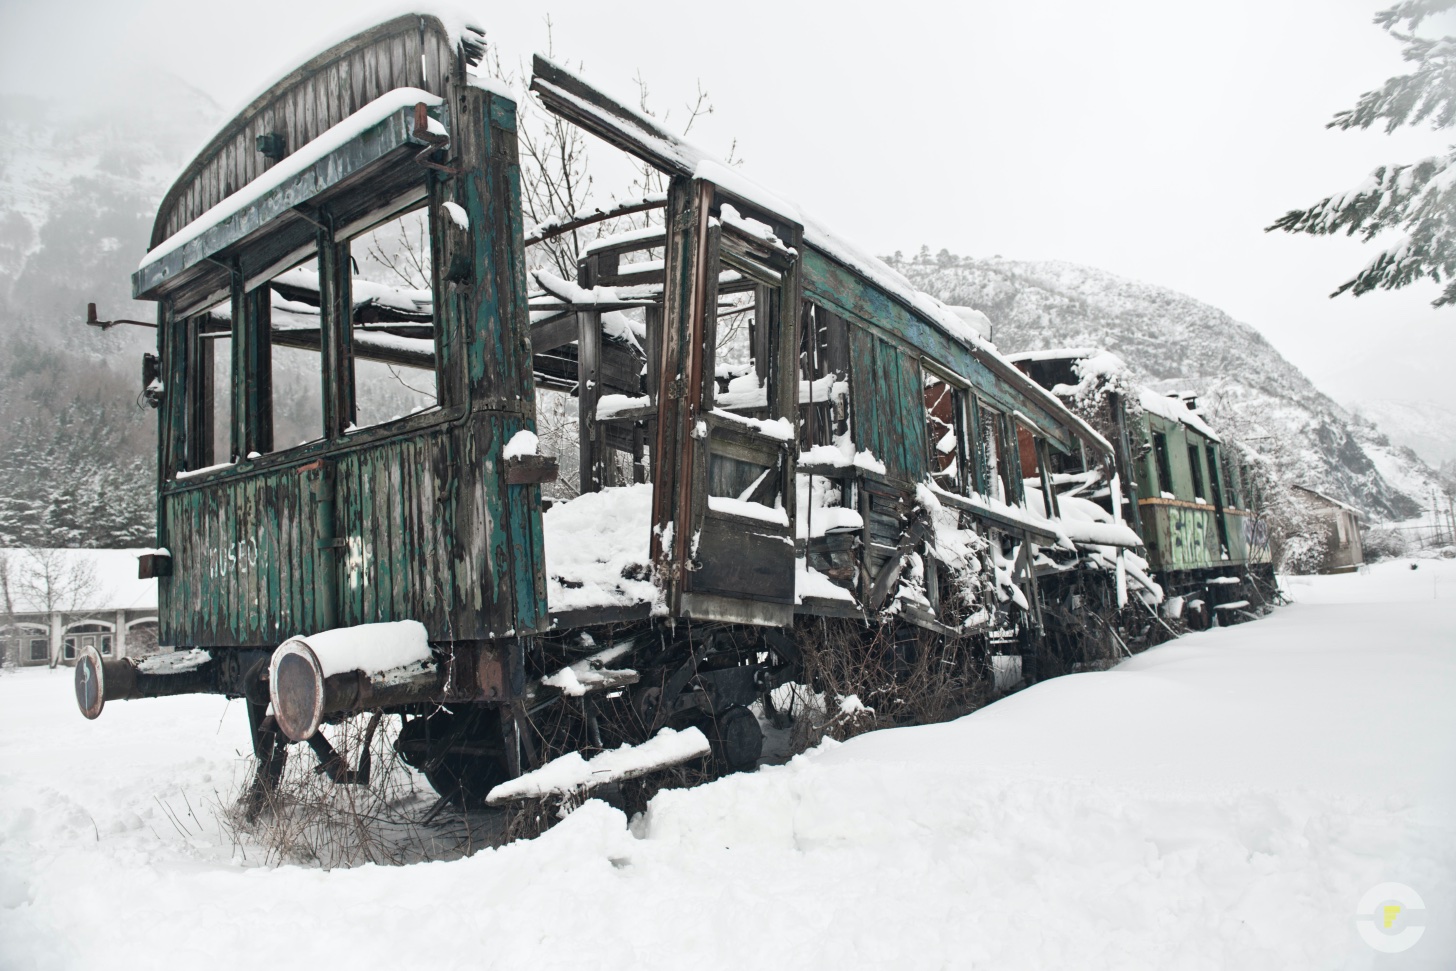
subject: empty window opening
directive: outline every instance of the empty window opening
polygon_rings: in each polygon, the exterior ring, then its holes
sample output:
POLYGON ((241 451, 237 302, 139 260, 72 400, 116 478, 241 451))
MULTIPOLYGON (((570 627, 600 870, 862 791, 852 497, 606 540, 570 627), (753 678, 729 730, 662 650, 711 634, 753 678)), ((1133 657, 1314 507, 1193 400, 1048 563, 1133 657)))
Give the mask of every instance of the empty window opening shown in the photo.
POLYGON ((1005 415, 982 403, 978 403, 978 432, 977 439, 979 480, 987 495, 1003 502, 1010 502, 1011 491, 1007 484, 1008 469, 1006 455, 1005 415))
POLYGON ((430 215, 424 208, 390 219, 349 241, 351 268, 352 341, 354 356, 354 426, 360 428, 392 421, 438 406, 438 389, 435 318, 433 301, 430 215))
POLYGON ((763 321, 766 305, 771 298, 766 287, 746 286, 738 282, 725 282, 719 292, 714 349, 715 406, 736 411, 750 411, 767 408, 768 394, 764 354, 757 345, 763 334, 763 321))
POLYGON ((273 451, 280 451, 313 442, 324 438, 321 361, 319 352, 321 320, 317 259, 310 259, 301 265, 277 276, 268 283, 270 294, 270 370, 272 441, 273 451))
POLYGON ((965 458, 963 420, 963 392, 934 373, 926 372, 923 381, 923 395, 926 436, 932 478, 940 487, 960 493, 964 488, 965 458))
POLYGON ((1167 439, 1166 434, 1154 431, 1152 457, 1155 468, 1157 482, 1161 498, 1174 498, 1174 490, 1167 439))
POLYGON ((808 301, 803 301, 801 313, 799 364, 799 427, 801 448, 807 450, 819 445, 849 445, 849 393, 848 328, 844 319, 808 301))
POLYGON ((1200 451, 1197 445, 1189 444, 1187 448, 1187 454, 1194 500, 1199 503, 1206 503, 1205 479, 1203 473, 1200 451))

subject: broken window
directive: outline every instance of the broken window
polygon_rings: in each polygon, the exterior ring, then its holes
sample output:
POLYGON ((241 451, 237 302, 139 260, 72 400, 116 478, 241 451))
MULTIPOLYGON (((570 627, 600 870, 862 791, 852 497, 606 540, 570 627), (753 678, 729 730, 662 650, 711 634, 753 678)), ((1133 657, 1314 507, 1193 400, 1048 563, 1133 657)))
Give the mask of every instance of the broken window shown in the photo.
POLYGON ((923 379, 923 399, 930 472, 934 481, 943 488, 957 492, 964 492, 966 466, 964 424, 964 392, 939 375, 927 369, 923 379))
POLYGON ((299 266, 278 275, 266 284, 269 294, 269 330, 270 344, 268 358, 270 419, 272 428, 272 451, 280 451, 324 438, 320 344, 321 319, 317 260, 312 258, 299 266))
POLYGON ((231 316, 228 303, 222 303, 187 319, 184 324, 187 361, 185 470, 193 471, 232 461, 232 393, 231 316))
POLYGON ((767 361, 764 349, 759 346, 766 333, 767 315, 777 298, 773 288, 759 285, 736 274, 726 274, 720 285, 714 348, 713 371, 716 385, 714 399, 716 407, 742 412, 766 409, 768 404, 767 361))
POLYGON ((818 445, 836 444, 847 435, 849 424, 849 392, 848 327, 843 318, 809 301, 803 301, 801 309, 799 372, 800 445, 805 451, 818 445))
POLYGON ((1009 504, 1015 502, 1015 490, 1011 484, 1015 476, 1008 456, 1006 417, 1003 413, 978 400, 977 405, 977 455, 979 484, 985 495, 1009 504))

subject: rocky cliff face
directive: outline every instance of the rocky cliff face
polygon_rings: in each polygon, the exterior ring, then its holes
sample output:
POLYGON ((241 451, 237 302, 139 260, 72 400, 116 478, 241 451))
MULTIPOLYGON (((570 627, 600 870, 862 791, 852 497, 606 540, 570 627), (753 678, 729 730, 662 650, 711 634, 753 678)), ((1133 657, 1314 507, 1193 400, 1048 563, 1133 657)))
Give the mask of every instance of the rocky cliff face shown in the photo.
POLYGON ((992 318, 997 347, 1007 352, 1061 346, 1100 346, 1120 354, 1143 381, 1160 390, 1188 389, 1198 392, 1202 408, 1222 433, 1269 457, 1286 481, 1308 485, 1348 501, 1379 519, 1401 519, 1418 514, 1421 500, 1437 482, 1436 473, 1408 448, 1394 445, 1373 423, 1357 418, 1323 393, 1251 327, 1206 304, 1170 289, 1128 280, 1100 270, 1075 264, 929 255, 924 249, 918 257, 893 259, 889 262, 920 288, 948 303, 973 306, 992 318))

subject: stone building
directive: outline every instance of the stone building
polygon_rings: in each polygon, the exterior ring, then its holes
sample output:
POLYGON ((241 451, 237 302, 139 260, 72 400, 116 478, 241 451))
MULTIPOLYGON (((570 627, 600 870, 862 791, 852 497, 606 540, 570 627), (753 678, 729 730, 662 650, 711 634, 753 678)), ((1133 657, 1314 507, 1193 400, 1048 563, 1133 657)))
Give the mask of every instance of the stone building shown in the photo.
POLYGON ((89 645, 106 657, 140 657, 158 653, 157 581, 137 579, 137 550, 49 549, 0 549, 0 656, 6 665, 25 666, 72 662, 89 645))

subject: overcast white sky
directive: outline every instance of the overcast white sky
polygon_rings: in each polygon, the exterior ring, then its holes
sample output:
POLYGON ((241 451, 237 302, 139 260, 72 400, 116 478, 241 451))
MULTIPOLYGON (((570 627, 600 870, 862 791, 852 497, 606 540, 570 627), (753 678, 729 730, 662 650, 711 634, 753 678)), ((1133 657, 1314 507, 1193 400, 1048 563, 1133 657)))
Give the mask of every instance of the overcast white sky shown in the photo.
MULTIPOLYGON (((1456 404, 1456 310, 1430 309, 1434 286, 1329 301, 1326 295, 1374 254, 1356 241, 1265 234, 1261 229, 1282 213, 1354 185, 1378 164, 1411 160, 1446 147, 1451 132, 1336 132, 1322 127, 1331 115, 1402 68, 1398 44, 1371 23, 1373 0, 1238 0, 1196 5, 1161 0, 798 4, 787 2, 479 3, 465 2, 508 61, 544 47, 549 12, 558 59, 583 63, 587 78, 627 99, 639 71, 660 110, 684 103, 700 80, 717 109, 693 139, 721 151, 736 137, 746 171, 867 250, 884 253, 927 245, 969 255, 1076 261, 1187 292, 1253 325, 1338 400, 1385 397, 1456 404)), ((352 22, 373 20, 368 2, 265 0, 213 5, 189 0, 9 0, 0 11, 0 91, 34 91, 73 71, 70 95, 104 91, 108 73, 125 62, 169 69, 230 108, 352 22)))

